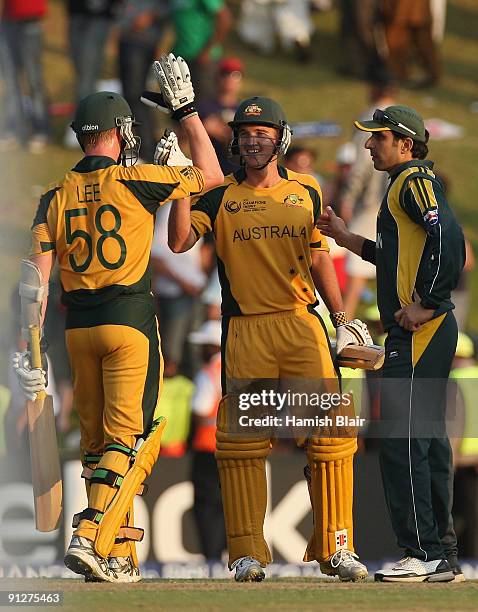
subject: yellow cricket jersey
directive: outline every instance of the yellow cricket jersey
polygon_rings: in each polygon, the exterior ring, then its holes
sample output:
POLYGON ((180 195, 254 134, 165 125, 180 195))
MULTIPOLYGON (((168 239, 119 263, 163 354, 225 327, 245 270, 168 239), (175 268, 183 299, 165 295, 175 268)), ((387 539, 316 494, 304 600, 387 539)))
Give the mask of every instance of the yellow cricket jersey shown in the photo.
POLYGON ((260 189, 252 187, 245 182, 246 176, 243 169, 227 177, 222 185, 201 196, 191 207, 192 228, 198 237, 212 230, 215 234, 219 274, 222 290, 222 309, 224 315, 248 315, 290 310, 316 303, 315 289, 310 270, 312 250, 329 250, 326 239, 314 225, 322 210, 322 197, 319 184, 313 176, 293 172, 279 166, 281 180, 271 188, 260 189))
POLYGON ((40 254, 55 251, 59 261, 64 304, 71 308, 85 308, 97 306, 121 294, 146 293, 150 291, 149 261, 154 227, 154 215, 159 206, 170 199, 187 197, 201 192, 204 187, 203 173, 196 167, 173 167, 149 165, 122 167, 109 157, 86 156, 59 182, 51 186, 41 199, 32 227, 32 243, 31 254, 40 254))

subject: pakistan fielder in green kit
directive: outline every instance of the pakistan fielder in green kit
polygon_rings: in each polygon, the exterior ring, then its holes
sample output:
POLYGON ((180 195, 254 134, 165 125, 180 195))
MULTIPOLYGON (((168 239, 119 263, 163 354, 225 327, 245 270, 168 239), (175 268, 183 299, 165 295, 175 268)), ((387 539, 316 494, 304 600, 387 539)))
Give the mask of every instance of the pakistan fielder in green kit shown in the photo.
POLYGON ((446 387, 457 339, 457 328, 450 293, 456 286, 466 256, 463 234, 445 198, 442 186, 433 171, 433 163, 426 160, 428 135, 422 118, 415 110, 405 106, 392 106, 375 112, 371 121, 355 122, 356 127, 371 134, 365 145, 370 151, 375 169, 389 173, 390 184, 378 212, 376 242, 368 240, 347 230, 345 223, 328 208, 316 224, 322 233, 335 238, 336 242, 375 264, 377 271, 377 298, 382 324, 387 332, 386 351, 381 392, 381 421, 380 460, 386 500, 398 545, 405 550, 405 557, 390 568, 375 573, 375 580, 391 582, 438 582, 464 579, 457 561, 456 539, 451 516, 453 471, 451 451, 445 428, 445 409, 446 387))

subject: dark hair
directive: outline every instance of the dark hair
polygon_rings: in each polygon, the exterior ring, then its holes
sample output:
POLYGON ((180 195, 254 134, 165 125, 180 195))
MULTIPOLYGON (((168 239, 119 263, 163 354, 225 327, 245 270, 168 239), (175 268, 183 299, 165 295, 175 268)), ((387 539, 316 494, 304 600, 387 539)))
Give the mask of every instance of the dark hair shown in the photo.
MULTIPOLYGON (((427 158, 428 152, 428 148, 427 144, 429 139, 429 134, 428 130, 425 130, 425 143, 413 140, 413 146, 411 150, 412 158, 422 160, 427 158)), ((392 130, 393 135, 395 140, 403 140, 409 137, 402 134, 392 130)))

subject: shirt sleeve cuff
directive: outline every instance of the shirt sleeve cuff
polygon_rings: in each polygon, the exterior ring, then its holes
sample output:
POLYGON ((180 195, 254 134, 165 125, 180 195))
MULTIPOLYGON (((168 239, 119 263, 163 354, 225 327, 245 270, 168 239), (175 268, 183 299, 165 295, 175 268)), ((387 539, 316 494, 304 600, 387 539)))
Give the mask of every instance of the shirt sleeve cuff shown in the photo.
POLYGON ((376 261, 376 242, 368 239, 365 239, 362 248, 361 255, 362 259, 371 263, 375 265, 376 261))

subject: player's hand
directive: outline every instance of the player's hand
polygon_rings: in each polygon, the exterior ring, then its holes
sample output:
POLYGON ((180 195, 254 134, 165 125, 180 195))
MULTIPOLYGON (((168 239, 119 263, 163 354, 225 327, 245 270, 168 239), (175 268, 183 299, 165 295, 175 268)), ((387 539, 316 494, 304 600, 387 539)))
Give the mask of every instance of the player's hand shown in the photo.
POLYGON ((323 235, 328 237, 332 237, 339 246, 345 246, 346 241, 346 237, 349 233, 344 220, 336 215, 331 207, 327 205, 325 212, 320 215, 317 221, 316 225, 323 235))
POLYGON ((39 392, 45 391, 46 385, 46 371, 40 368, 32 369, 31 366, 31 356, 29 351, 28 351, 14 353, 12 360, 12 367, 18 379, 19 385, 26 398, 32 401, 35 401, 39 392))
POLYGON ((162 55, 161 58, 153 63, 153 70, 158 81, 161 94, 155 94, 151 92, 143 92, 141 99, 144 103, 156 107, 165 112, 170 113, 173 119, 181 120, 197 112, 194 103, 194 90, 191 81, 189 69, 186 62, 180 57, 176 57, 171 53, 168 55, 162 55))
POLYGON ((401 327, 412 332, 417 331, 422 324, 428 322, 433 316, 435 310, 424 308, 420 303, 414 302, 394 313, 394 318, 401 327))
POLYGON ((354 319, 346 324, 338 326, 336 329, 336 351, 338 355, 348 345, 372 345, 373 341, 371 336, 365 323, 364 323, 358 319, 354 319))
POLYGON ((192 160, 186 157, 179 146, 177 137, 175 133, 165 129, 164 135, 157 144, 154 156, 154 164, 158 165, 177 166, 192 166, 193 164, 192 160))

